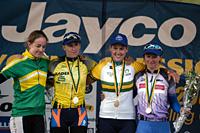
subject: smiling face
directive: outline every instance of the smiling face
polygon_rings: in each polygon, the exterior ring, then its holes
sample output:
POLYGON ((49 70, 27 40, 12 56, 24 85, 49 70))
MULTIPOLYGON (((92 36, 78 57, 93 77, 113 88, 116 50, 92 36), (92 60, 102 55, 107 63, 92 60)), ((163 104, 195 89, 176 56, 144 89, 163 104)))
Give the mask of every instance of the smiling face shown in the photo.
POLYGON ((144 61, 148 69, 151 71, 157 70, 159 67, 161 59, 162 59, 161 56, 158 56, 154 54, 152 54, 148 53, 144 55, 144 61))
POLYGON ((128 51, 128 48, 127 47, 120 44, 113 44, 115 45, 111 45, 109 51, 110 49, 111 56, 115 62, 119 62, 123 61, 123 60, 125 57, 128 51))
POLYGON ((80 49, 81 47, 79 42, 72 42, 72 43, 65 45, 63 45, 63 49, 65 50, 66 54, 67 57, 74 58, 78 56, 80 52, 80 49))
POLYGON ((40 37, 36 39, 31 43, 31 42, 26 43, 29 45, 27 45, 28 49, 28 50, 32 56, 36 57, 37 58, 41 58, 44 54, 46 47, 47 43, 47 39, 44 37, 40 37))

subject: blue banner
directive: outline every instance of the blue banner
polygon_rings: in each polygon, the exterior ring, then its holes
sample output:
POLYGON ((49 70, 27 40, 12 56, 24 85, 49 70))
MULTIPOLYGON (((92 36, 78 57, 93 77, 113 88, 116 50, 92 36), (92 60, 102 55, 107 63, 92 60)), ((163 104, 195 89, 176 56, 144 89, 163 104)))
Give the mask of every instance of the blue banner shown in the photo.
MULTIPOLYGON (((122 33, 127 35, 129 44, 129 53, 127 53, 140 61, 142 57, 142 50, 144 45, 150 42, 160 43, 164 50, 164 65, 170 69, 176 70, 178 74, 182 74, 186 71, 193 70, 200 74, 200 31, 197 29, 200 29, 200 4, 196 3, 186 3, 170 1, 149 2, 134 0, 127 0, 123 1, 113 0, 102 1, 94 0, 49 0, 45 1, 41 0, 33 1, 29 0, 21 1, 6 0, 0 2, 1 7, 0 30, 0 69, 6 64, 6 62, 12 59, 12 55, 22 53, 24 50, 24 43, 28 34, 37 29, 42 29, 47 35, 49 39, 49 42, 46 53, 49 55, 63 55, 64 53, 61 47, 63 35, 67 32, 72 31, 79 32, 82 38, 81 52, 97 61, 106 56, 109 56, 108 47, 110 36, 116 33, 122 33)), ((192 133, 200 130, 199 124, 200 114, 199 115, 200 105, 199 95, 193 102, 194 108, 193 107, 191 118, 188 118, 183 127, 182 132, 188 131, 192 133)), ((13 88, 5 85, 1 87, 0 102, 0 131, 3 132, 2 127, 9 127, 7 125, 8 121, 5 122, 3 117, 6 117, 10 115, 10 105, 8 99, 4 100, 6 96, 11 94, 4 90, 13 88)), ((177 90, 178 98, 181 104, 183 93, 183 87, 178 87, 177 90)), ((169 120, 174 121, 179 115, 170 110, 169 120)))

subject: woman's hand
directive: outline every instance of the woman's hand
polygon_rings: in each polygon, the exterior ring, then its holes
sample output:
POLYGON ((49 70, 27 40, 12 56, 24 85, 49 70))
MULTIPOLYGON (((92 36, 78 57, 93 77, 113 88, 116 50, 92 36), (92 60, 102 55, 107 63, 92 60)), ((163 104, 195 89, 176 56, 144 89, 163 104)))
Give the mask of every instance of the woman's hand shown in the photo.
POLYGON ((105 94, 103 93, 101 93, 100 96, 101 101, 103 101, 105 98, 105 94))
POLYGON ((175 81, 173 82, 179 83, 180 79, 180 75, 178 75, 175 71, 171 70, 168 70, 167 75, 168 73, 168 80, 171 80, 171 78, 175 81))
POLYGON ((180 112, 180 113, 184 112, 183 113, 188 115, 191 114, 191 110, 192 109, 188 108, 181 107, 180 112))

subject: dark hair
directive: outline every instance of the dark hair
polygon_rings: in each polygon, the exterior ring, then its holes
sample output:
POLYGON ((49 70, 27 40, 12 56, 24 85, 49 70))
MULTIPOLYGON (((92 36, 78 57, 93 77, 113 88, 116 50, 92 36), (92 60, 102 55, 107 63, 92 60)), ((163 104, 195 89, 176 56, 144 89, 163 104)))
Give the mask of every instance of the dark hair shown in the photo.
POLYGON ((33 43, 37 38, 44 37, 48 42, 48 39, 45 33, 41 30, 36 30, 32 32, 31 32, 28 37, 25 44, 25 47, 28 48, 28 43, 33 43))

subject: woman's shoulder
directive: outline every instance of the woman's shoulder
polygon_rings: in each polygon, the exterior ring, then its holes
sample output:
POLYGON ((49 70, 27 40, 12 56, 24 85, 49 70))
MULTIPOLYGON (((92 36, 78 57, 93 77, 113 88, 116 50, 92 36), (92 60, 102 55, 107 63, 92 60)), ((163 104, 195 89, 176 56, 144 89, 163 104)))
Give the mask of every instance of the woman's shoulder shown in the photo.
POLYGON ((112 61, 111 57, 105 57, 98 62, 99 64, 111 62, 112 61))
POLYGON ((11 64, 15 64, 25 60, 26 58, 26 57, 20 54, 15 54, 13 55, 9 58, 7 59, 6 64, 6 65, 11 64))

